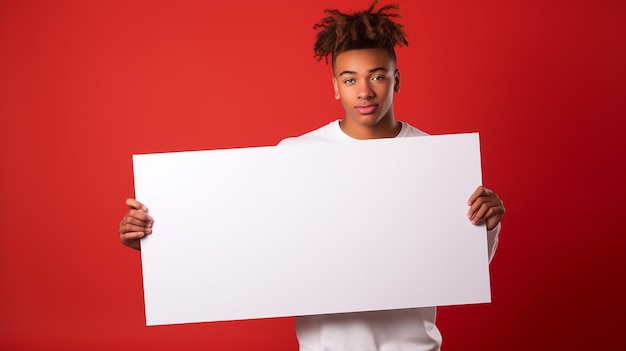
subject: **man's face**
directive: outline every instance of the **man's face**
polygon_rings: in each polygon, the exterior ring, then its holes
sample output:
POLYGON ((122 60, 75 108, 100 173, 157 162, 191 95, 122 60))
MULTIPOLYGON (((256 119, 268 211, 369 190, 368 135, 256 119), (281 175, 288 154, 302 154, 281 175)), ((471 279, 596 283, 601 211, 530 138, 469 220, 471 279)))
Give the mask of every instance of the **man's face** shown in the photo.
POLYGON ((393 93, 400 91, 400 84, 399 73, 396 69, 395 64, 390 54, 385 49, 359 49, 344 52, 335 57, 333 84, 335 92, 335 98, 340 99, 346 112, 346 120, 350 119, 349 123, 355 122, 360 125, 372 127, 384 119, 393 119, 393 93))

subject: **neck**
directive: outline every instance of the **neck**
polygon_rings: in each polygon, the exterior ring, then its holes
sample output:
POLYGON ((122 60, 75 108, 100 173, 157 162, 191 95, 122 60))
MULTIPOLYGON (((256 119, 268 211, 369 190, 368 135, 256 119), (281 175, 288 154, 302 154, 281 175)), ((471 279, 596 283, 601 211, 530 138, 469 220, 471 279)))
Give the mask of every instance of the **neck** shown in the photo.
POLYGON ((390 138, 396 137, 400 133, 401 127, 401 123, 397 121, 392 117, 384 118, 372 125, 367 125, 361 124, 349 117, 347 117, 340 121, 340 127, 344 133, 353 138, 361 140, 369 139, 390 138))

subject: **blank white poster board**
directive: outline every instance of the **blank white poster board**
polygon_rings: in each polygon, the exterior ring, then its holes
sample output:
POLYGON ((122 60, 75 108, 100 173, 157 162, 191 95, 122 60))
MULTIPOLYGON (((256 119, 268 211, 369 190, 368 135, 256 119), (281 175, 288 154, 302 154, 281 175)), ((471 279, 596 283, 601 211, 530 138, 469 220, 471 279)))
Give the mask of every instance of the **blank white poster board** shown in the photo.
POLYGON ((155 325, 395 309, 429 306, 490 302, 486 227, 472 225, 467 218, 467 198, 482 183, 478 133, 463 134, 327 143, 137 155, 133 155, 136 198, 147 206, 155 222, 152 234, 142 241, 142 265, 147 325, 155 325))

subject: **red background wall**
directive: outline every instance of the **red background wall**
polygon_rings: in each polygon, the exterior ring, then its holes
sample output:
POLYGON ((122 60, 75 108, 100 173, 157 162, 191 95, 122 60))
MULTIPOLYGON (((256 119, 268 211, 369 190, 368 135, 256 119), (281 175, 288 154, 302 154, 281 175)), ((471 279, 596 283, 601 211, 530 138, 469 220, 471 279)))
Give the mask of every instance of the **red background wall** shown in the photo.
MULTIPOLYGON (((341 106, 332 97, 330 68, 312 58, 313 24, 323 16, 323 8, 363 9, 369 1, 323 0, 286 3, 282 1, 0 1, 0 350, 97 350, 296 349, 292 318, 152 327, 144 325, 140 254, 119 245, 117 229, 125 210, 124 199, 133 195, 131 153, 273 145, 284 137, 303 133, 342 116, 341 106)), ((626 3, 622 1, 521 1, 399 0, 410 45, 398 52, 404 87, 396 99, 396 116, 434 134, 473 131, 481 132, 485 184, 499 192, 507 207, 500 248, 491 266, 493 303, 484 305, 440 308, 439 321, 446 350, 579 350, 624 348, 626 323, 624 197, 624 138, 621 126, 626 114, 626 3)))

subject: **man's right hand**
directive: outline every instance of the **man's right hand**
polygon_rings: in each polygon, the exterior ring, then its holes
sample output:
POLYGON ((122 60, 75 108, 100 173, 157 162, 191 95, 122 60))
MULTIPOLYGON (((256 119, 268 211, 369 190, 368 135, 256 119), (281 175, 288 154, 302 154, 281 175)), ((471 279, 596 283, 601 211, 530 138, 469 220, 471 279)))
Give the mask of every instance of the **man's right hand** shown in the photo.
POLYGON ((152 232, 153 219, 147 213, 147 208, 137 200, 130 198, 126 200, 126 204, 129 210, 121 221, 119 230, 121 243, 129 247, 139 250, 141 249, 140 243, 140 239, 144 237, 152 232))

